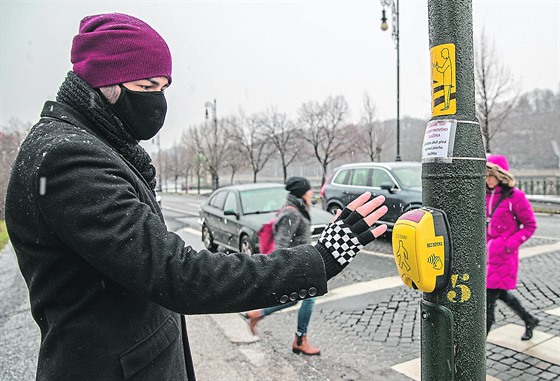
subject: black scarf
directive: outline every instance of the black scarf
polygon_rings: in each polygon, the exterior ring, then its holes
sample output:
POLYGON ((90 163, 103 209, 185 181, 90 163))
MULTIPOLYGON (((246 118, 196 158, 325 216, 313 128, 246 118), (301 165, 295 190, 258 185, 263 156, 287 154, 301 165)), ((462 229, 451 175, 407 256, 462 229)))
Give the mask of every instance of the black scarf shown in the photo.
POLYGON ((308 207, 303 199, 297 197, 292 194, 288 194, 287 199, 286 205, 292 206, 297 208, 303 216, 305 218, 309 221, 310 221, 310 217, 308 207))
POLYGON ((79 112, 92 123, 88 127, 93 129, 98 133, 118 152, 140 172, 153 191, 155 190, 156 184, 156 170, 149 155, 138 143, 118 118, 111 110, 102 96, 81 79, 74 73, 70 71, 58 92, 56 100, 61 103, 67 104, 79 112))

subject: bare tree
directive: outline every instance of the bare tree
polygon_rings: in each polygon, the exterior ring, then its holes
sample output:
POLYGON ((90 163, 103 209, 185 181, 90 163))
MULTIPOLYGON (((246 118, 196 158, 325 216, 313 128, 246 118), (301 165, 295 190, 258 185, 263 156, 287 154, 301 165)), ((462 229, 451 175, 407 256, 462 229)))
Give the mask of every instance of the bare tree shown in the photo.
POLYGON ((202 150, 202 139, 200 129, 194 126, 189 128, 188 133, 183 133, 182 140, 185 144, 187 148, 189 156, 192 162, 192 167, 194 175, 196 175, 197 193, 200 194, 201 186, 201 180, 204 174, 206 166, 206 161, 207 157, 202 150))
POLYGON ((173 178, 175 170, 174 167, 173 148, 169 148, 161 151, 158 155, 158 169, 160 173, 160 178, 162 182, 160 185, 161 190, 169 191, 169 180, 173 178))
POLYGON ((351 140, 344 136, 342 132, 347 117, 349 113, 348 104, 343 96, 329 97, 321 104, 315 101, 311 101, 303 104, 298 111, 298 122, 304 132, 303 137, 312 147, 315 156, 321 165, 322 171, 322 184, 325 181, 328 165, 337 159, 343 156, 347 153, 349 144, 351 140))
POLYGON ((213 190, 219 188, 219 171, 223 164, 223 160, 226 154, 227 140, 222 120, 216 120, 211 131, 206 131, 201 136, 204 143, 204 151, 208 157, 206 162, 207 168, 211 175, 213 180, 213 190))
POLYGON ((246 163, 244 159, 242 150, 234 143, 236 142, 232 142, 228 145, 227 152, 227 156, 225 160, 224 165, 230 169, 231 176, 230 177, 230 184, 233 184, 235 175, 240 169, 246 167, 246 163))
POLYGON ((246 161, 249 163, 253 172, 253 182, 257 183, 257 176, 271 157, 272 151, 270 144, 268 143, 266 135, 262 133, 262 130, 257 116, 246 117, 241 109, 235 116, 231 116, 228 120, 230 126, 233 134, 232 141, 237 145, 246 161))
POLYGON ((514 111, 516 115, 521 115, 525 114, 538 113, 552 112, 560 110, 560 92, 556 93, 549 89, 535 89, 519 96, 514 111))
POLYGON ((179 190, 179 180, 183 173, 183 163, 181 159, 181 150, 179 145, 176 143, 167 151, 169 156, 169 172, 173 179, 174 190, 177 194, 179 190))
POLYGON ((17 155, 21 143, 31 126, 31 122, 23 122, 17 118, 11 117, 2 127, 0 131, 0 219, 4 219, 4 202, 7 190, 11 166, 17 155))
POLYGON ((371 100, 368 94, 364 92, 363 99, 363 107, 361 119, 357 129, 358 135, 356 141, 356 146, 368 157, 370 161, 380 161, 382 151, 390 135, 390 133, 384 125, 375 119, 376 111, 376 106, 371 100))
POLYGON ((193 166, 193 162, 187 142, 188 142, 188 134, 184 131, 178 144, 176 144, 177 168, 177 173, 184 178, 184 183, 182 189, 188 192, 189 181, 189 177, 191 170, 193 166))
POLYGON ((302 148, 301 132, 293 122, 288 119, 285 113, 280 113, 274 108, 270 108, 259 116, 259 123, 266 132, 268 138, 276 150, 279 156, 283 170, 283 176, 284 182, 287 178, 287 168, 294 160, 302 148))
POLYGON ((480 122, 486 148, 486 152, 491 153, 491 140, 496 133, 504 124, 504 122, 516 103, 519 92, 517 84, 508 69, 501 63, 493 45, 489 45, 486 35, 483 30, 480 36, 479 44, 475 50, 476 109, 477 116, 480 122))
POLYGON ((212 178, 212 189, 214 190, 219 187, 219 172, 223 165, 224 159, 226 152, 226 148, 228 144, 228 139, 224 130, 224 124, 223 120, 216 120, 211 122, 203 123, 196 128, 190 130, 197 143, 197 148, 193 147, 197 155, 201 154, 205 157, 203 161, 206 169, 210 174, 212 178))

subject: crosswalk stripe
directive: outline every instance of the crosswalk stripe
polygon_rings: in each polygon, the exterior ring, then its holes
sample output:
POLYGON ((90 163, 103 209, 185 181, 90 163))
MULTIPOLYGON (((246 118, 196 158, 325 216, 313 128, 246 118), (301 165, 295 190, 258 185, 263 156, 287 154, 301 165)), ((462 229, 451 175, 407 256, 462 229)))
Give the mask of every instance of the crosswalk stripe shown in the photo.
POLYGON ((181 230, 181 231, 195 235, 200 235, 201 233, 202 232, 193 228, 187 227, 182 229, 181 230))
MULTIPOLYGON (((519 352, 560 366, 560 337, 549 334, 535 329, 531 340, 525 341, 519 340, 524 331, 525 327, 515 324, 508 324, 491 331, 488 336, 487 341, 493 344, 519 352)), ((417 358, 412 360, 394 365, 392 369, 413 379, 414 380, 421 381, 421 358, 417 358)), ((487 374, 486 381, 500 381, 500 380, 487 374)), ((544 312, 552 312, 552 310, 544 312)))
MULTIPOLYGON (((421 358, 415 358, 415 359, 402 363, 393 366, 390 368, 416 381, 421 381, 421 358)), ((487 374, 486 377, 486 381, 501 381, 499 379, 487 374)))
MULTIPOLYGON (((391 277, 387 277, 365 282, 354 283, 349 285, 331 289, 327 294, 315 299, 315 305, 320 304, 369 293, 383 290, 402 286, 405 287, 404 285, 398 276, 391 277)), ((286 308, 278 312, 286 313, 299 308, 299 305, 286 308)))
POLYGON ((520 340, 525 330, 524 326, 513 324, 508 324, 490 331, 487 341, 494 344, 541 359, 555 364, 560 366, 560 345, 558 345, 560 338, 557 336, 537 330, 533 330, 533 339, 525 341, 520 340))
POLYGON ((519 258, 524 258, 531 257, 537 255, 556 251, 560 251, 560 241, 552 244, 535 246, 534 247, 520 248, 519 253, 519 258))

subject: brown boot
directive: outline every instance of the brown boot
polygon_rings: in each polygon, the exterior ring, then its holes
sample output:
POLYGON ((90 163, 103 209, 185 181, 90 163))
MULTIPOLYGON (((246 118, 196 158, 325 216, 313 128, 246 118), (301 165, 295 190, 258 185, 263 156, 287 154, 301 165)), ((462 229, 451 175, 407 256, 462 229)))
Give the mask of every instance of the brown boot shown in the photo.
POLYGON ((300 336, 296 334, 293 344, 293 353, 299 354, 300 352, 306 355, 320 355, 320 350, 321 349, 311 346, 307 340, 307 336, 305 335, 300 336))
POLYGON ((265 317, 262 314, 262 310, 254 310, 248 312, 242 315, 249 321, 249 328, 253 335, 257 335, 256 330, 256 324, 265 317))

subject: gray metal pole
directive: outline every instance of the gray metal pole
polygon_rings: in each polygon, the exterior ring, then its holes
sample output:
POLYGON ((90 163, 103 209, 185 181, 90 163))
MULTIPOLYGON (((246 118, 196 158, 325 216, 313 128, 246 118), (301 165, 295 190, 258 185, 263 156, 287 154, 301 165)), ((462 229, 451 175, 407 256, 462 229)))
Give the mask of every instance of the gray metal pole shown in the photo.
POLYGON ((396 45, 397 61, 397 138, 396 157, 395 161, 401 161, 400 148, 400 40, 399 42, 400 37, 399 14, 399 0, 396 0, 396 22, 394 27, 396 28, 396 34, 395 41, 396 45))
MULTIPOLYGON (((213 122, 215 138, 214 139, 215 150, 214 154, 217 154, 218 135, 217 114, 217 104, 216 99, 214 99, 213 108, 213 122)), ((219 177, 217 173, 216 173, 215 177, 213 180, 214 186, 213 184, 214 189, 218 189, 219 187, 219 177)))
POLYGON ((451 277, 446 289, 433 293, 424 293, 421 304, 422 368, 422 380, 485 381, 486 375, 485 341, 486 337, 486 265, 485 242, 485 154, 480 127, 475 115, 474 59, 472 23, 472 0, 428 0, 429 42, 432 64, 432 117, 425 134, 422 157, 423 205, 443 210, 449 219, 453 244, 451 277), (442 347, 450 350, 442 353, 442 347))
POLYGON ((385 14, 385 6, 390 7, 392 15, 392 37, 395 43, 396 53, 396 60, 397 68, 396 66, 397 94, 397 100, 396 133, 396 156, 395 161, 401 161, 400 150, 400 48, 399 12, 399 0, 381 0, 381 5, 383 6, 382 17, 382 23, 381 30, 387 30, 388 26, 386 22, 387 20, 385 14))

